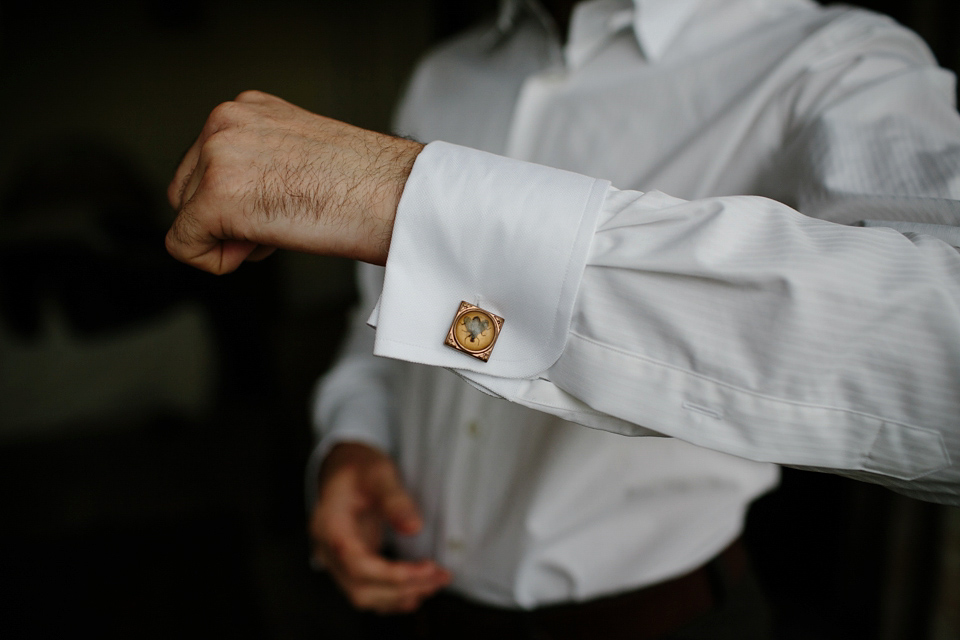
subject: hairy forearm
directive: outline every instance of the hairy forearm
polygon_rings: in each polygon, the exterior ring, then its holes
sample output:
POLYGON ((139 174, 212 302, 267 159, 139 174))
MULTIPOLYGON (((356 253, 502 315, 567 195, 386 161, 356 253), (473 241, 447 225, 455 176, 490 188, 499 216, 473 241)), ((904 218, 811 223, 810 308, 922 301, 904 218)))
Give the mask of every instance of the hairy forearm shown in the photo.
POLYGON ((166 239, 169 252, 180 260, 217 274, 232 271, 245 259, 258 259, 277 247, 385 264, 397 208, 406 181, 423 144, 370 131, 310 113, 270 95, 247 91, 232 102, 222 104, 213 111, 200 135, 185 157, 168 189, 168 196, 178 215, 166 239))

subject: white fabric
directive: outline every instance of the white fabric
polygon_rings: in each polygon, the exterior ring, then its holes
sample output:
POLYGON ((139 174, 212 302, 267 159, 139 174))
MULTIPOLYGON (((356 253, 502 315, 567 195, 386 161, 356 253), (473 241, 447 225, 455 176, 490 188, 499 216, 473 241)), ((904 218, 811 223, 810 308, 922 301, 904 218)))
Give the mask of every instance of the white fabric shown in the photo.
POLYGON ((577 5, 566 55, 540 21, 504 12, 496 29, 472 31, 427 57, 414 76, 398 117, 398 131, 432 143, 421 153, 402 197, 375 324, 376 340, 362 324, 381 292, 376 268, 363 268, 364 300, 349 348, 318 394, 319 459, 334 442, 353 439, 377 443, 395 455, 428 523, 422 535, 397 541, 403 556, 435 558, 455 572, 454 589, 480 601, 523 608, 614 593, 678 575, 708 560, 740 532, 748 503, 776 483, 776 463, 824 469, 881 483, 922 498, 960 503, 960 257, 954 248, 927 235, 848 225, 863 220, 948 225, 960 224, 960 122, 953 103, 953 81, 918 38, 885 18, 846 8, 823 9, 806 0, 703 0, 684 4, 689 12, 664 8, 676 0, 600 1, 577 5), (500 343, 487 364, 455 352, 441 344, 461 299, 477 303, 506 318, 500 343), (660 20, 656 45, 644 20, 660 20), (565 295, 572 274, 581 274, 573 297, 565 295), (597 25, 607 25, 606 39, 596 39, 597 25), (529 165, 473 149, 513 156, 529 165))
POLYGON ((525 306, 512 308, 509 323, 500 334, 496 350, 505 354, 492 363, 494 376, 529 377, 545 370, 560 357, 569 329, 570 317, 598 215, 609 183, 574 174, 477 152, 443 154, 443 142, 425 150, 432 170, 417 172, 408 179, 409 190, 405 189, 405 216, 412 218, 421 214, 429 217, 395 227, 393 243, 413 248, 414 259, 401 261, 387 272, 384 294, 377 312, 389 315, 392 326, 417 329, 377 333, 376 350, 387 350, 410 362, 429 362, 456 369, 464 355, 449 349, 438 354, 433 344, 423 342, 421 335, 446 335, 452 316, 448 313, 450 285, 463 294, 461 298, 502 316, 496 300, 510 298, 526 300, 525 306), (431 236, 425 245, 422 229, 435 223, 433 194, 449 192, 452 180, 455 192, 465 196, 447 211, 449 235, 442 239, 431 236), (490 253, 490 247, 505 248, 517 237, 538 238, 520 254, 505 257, 500 250, 490 253), (447 272, 434 271, 438 250, 448 253, 439 260, 457 268, 447 272), (423 309, 446 309, 427 320, 423 309), (556 316, 543 315, 545 308, 557 310, 556 316), (419 285, 412 289, 405 285, 412 281, 419 285), (503 274, 524 275, 504 278, 503 274))

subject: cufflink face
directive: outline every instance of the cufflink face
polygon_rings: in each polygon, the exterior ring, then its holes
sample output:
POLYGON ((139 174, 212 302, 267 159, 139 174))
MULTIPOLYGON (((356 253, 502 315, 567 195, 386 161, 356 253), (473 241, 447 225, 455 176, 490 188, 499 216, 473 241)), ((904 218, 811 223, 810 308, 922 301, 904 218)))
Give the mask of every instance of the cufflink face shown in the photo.
POLYGON ((444 344, 464 353, 486 362, 489 358, 504 323, 504 319, 467 302, 462 301, 449 330, 444 344))

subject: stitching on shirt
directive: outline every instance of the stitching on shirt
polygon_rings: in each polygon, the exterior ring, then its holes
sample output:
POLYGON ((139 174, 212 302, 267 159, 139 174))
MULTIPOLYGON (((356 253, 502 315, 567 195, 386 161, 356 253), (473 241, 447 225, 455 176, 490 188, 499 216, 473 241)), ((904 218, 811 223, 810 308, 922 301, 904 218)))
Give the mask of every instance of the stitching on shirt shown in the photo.
POLYGON ((723 420, 724 416, 723 412, 705 407, 701 405, 695 404, 688 401, 683 401, 681 407, 691 412, 700 414, 715 420, 723 420))
MULTIPOLYGON (((609 418, 611 417, 626 423, 627 421, 607 413, 590 408, 579 408, 575 409, 577 413, 582 413, 602 418, 609 418)), ((524 403, 552 409, 558 409, 555 405, 547 403, 535 401, 524 397, 523 399, 524 403)), ((647 428, 638 424, 636 426, 647 428)), ((504 398, 504 396, 496 395, 499 397, 504 398)), ((571 422, 565 418, 561 418, 571 422)))
MULTIPOLYGON (((587 205, 591 203, 595 194, 601 186, 604 192, 608 190, 607 182, 599 179, 594 179, 590 189, 585 199, 580 206, 581 212, 578 219, 578 228, 577 233, 574 239, 574 245, 580 239, 584 222, 584 218, 587 213, 587 205)), ((559 298, 562 300, 567 284, 571 276, 571 272, 574 267, 574 257, 572 254, 568 261, 561 284, 560 289, 559 298)), ((562 309, 558 306, 552 329, 556 330, 558 326, 563 320, 563 314, 560 313, 562 309)), ((548 367, 555 363, 563 353, 564 345, 560 344, 559 351, 554 357, 551 352, 550 362, 548 367)), ((593 242, 586 242, 586 253, 589 254, 590 248, 593 242)), ((601 208, 604 199, 602 196, 600 202, 601 208)), ((524 361, 509 361, 512 362, 526 362, 524 361)))
MULTIPOLYGON (((950 466, 952 462, 950 453, 945 444, 942 434, 919 427, 914 427, 910 425, 899 425, 907 429, 916 430, 934 437, 943 461, 939 466, 925 468, 912 474, 892 474, 887 470, 883 470, 890 465, 884 465, 876 455, 877 442, 883 429, 883 423, 877 430, 875 436, 866 452, 861 463, 861 467, 864 471, 884 474, 904 480, 915 480, 941 470, 950 466)), ((900 424, 889 421, 884 421, 885 423, 900 424)))
POLYGON ((892 420, 860 411, 839 407, 802 402, 794 400, 779 398, 740 387, 667 363, 621 349, 598 341, 571 330, 570 334, 601 348, 618 353, 625 356, 679 372, 731 390, 740 393, 772 402, 779 403, 805 408, 845 413, 876 421, 894 424, 940 436, 940 432, 915 425, 892 420))

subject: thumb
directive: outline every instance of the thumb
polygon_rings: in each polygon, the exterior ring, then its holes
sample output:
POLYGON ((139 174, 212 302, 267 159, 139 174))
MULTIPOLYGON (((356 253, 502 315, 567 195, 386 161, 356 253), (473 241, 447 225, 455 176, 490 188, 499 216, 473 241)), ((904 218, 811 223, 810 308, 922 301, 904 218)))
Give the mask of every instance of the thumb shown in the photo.
POLYGON ((258 248, 257 243, 248 241, 223 239, 218 238, 202 227, 200 222, 185 206, 174 221, 166 236, 166 248, 173 257, 183 262, 214 274, 222 274, 234 271, 249 256, 258 248))
POLYGON ((422 527, 422 520, 416 503, 403 486, 395 472, 385 476, 381 484, 379 503, 381 514, 398 533, 410 535, 418 533, 422 527))

